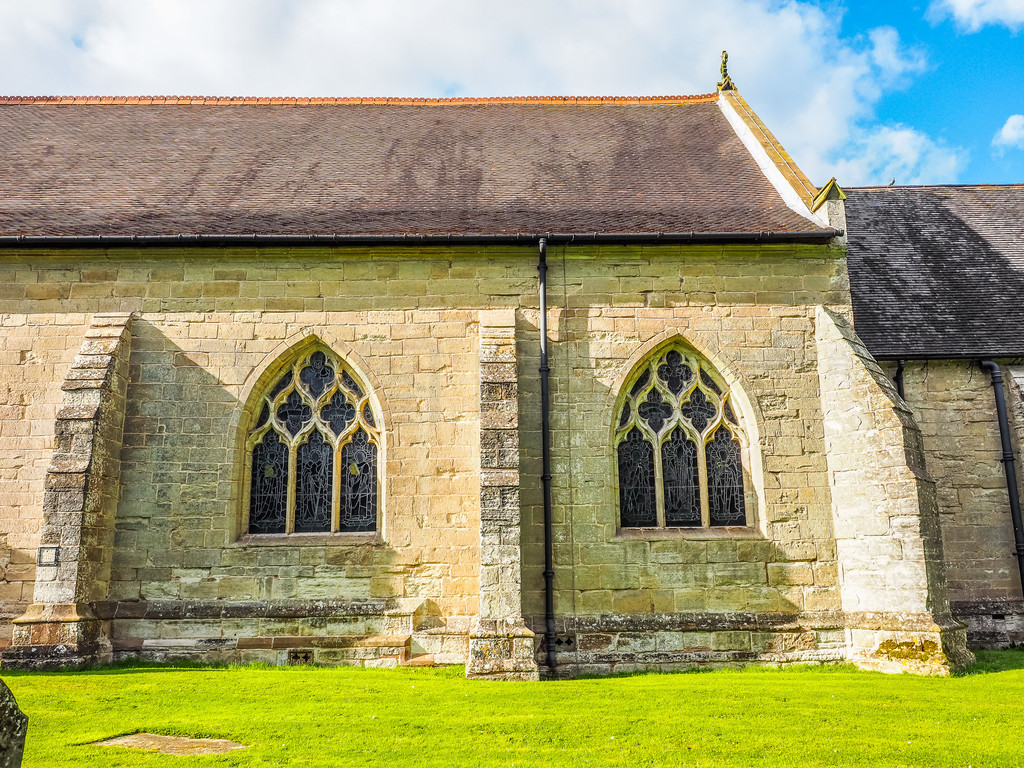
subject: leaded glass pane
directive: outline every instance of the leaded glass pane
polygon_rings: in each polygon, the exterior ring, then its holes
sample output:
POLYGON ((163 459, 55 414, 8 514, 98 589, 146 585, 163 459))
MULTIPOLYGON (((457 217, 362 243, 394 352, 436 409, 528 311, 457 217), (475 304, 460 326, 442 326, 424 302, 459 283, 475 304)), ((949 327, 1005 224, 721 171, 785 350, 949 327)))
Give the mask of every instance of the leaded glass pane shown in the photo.
POLYGON ((698 467, 697 458, 697 444, 678 426, 673 432, 669 440, 662 445, 662 465, 665 499, 665 521, 667 526, 693 527, 701 525, 701 516, 698 467))
POLYGON ((318 398, 335 378, 335 370, 328 364, 326 356, 323 352, 315 352, 310 358, 309 364, 300 372, 300 378, 314 398, 318 398))
POLYGON ((619 423, 620 428, 624 427, 628 423, 631 413, 631 408, 628 402, 623 405, 623 408, 619 423))
POLYGON ((291 436, 295 436, 301 429, 304 424, 309 421, 312 415, 312 409, 305 404, 297 391, 292 391, 283 404, 278 408, 277 415, 278 420, 283 423, 291 436))
POLYGON ((694 427, 698 433, 702 433, 711 419, 717 413, 714 405, 700 389, 695 389, 691 394, 689 399, 681 408, 681 413, 694 427))
POLYGON ((271 430, 264 437, 262 442, 253 447, 252 461, 249 520, 249 532, 255 534, 284 533, 286 528, 288 482, 288 447, 280 441, 277 432, 271 430))
POLYGON ((706 457, 708 480, 708 495, 710 511, 710 525, 715 526, 741 526, 746 524, 745 514, 743 478, 739 442, 735 440, 725 427, 719 427, 715 432, 713 439, 706 444, 706 457))
POLYGON ((657 515, 655 489, 654 448, 643 436, 639 429, 633 427, 618 447, 618 467, 620 494, 621 527, 651 527, 657 525, 657 515))
POLYGON ((702 368, 700 371, 700 378, 703 384, 709 389, 715 393, 721 395, 722 391, 720 387, 714 381, 702 368))
POLYGON ((732 423, 735 424, 738 423, 734 414, 730 403, 727 400, 723 405, 723 410, 725 418, 732 423))
POLYGON ((279 394, 285 390, 292 380, 292 370, 290 369, 285 372, 275 385, 268 396, 272 402, 279 394))
POLYGON ((682 355, 678 352, 673 350, 666 355, 663 362, 658 368, 658 377, 666 383, 670 391, 676 395, 680 394, 693 377, 693 371, 684 361, 682 355))
POLYGON ((635 398, 640 394, 650 381, 650 371, 646 369, 630 390, 630 396, 635 398))
POLYGON ((374 427, 376 426, 369 404, 365 404, 363 410, 363 419, 369 426, 374 427))
POLYGON ((376 531, 377 509, 377 446, 369 442, 367 433, 360 428, 353 437, 352 441, 343 447, 341 453, 341 513, 340 530, 349 532, 376 531))
POLYGON ((343 385, 356 395, 359 399, 363 397, 363 391, 347 371, 342 371, 342 381, 343 385))
POLYGON ((264 402, 262 409, 255 425, 254 429, 258 429, 266 424, 269 418, 269 406, 264 402))
POLYGON ((342 434, 355 417, 355 407, 347 400, 344 391, 338 390, 332 396, 321 410, 320 415, 322 420, 328 423, 332 432, 337 436, 342 434))
POLYGON ((334 454, 331 446, 317 429, 311 433, 309 440, 298 448, 297 453, 295 516, 294 531, 299 532, 330 532, 331 522, 334 454))
POLYGON ((654 388, 648 394, 645 401, 638 408, 638 414, 651 428, 656 433, 660 432, 666 420, 670 418, 673 412, 672 406, 664 402, 662 395, 654 388))

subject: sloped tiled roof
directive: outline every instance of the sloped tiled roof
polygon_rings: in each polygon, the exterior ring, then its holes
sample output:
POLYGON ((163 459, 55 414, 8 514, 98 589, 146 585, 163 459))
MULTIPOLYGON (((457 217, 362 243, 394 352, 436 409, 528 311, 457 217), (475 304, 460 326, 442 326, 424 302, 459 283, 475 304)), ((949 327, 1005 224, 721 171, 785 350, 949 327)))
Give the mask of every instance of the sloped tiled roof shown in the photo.
POLYGON ((856 330, 875 357, 891 358, 1024 356, 1024 185, 980 186, 938 186, 847 189, 848 262, 856 330))
POLYGON ((758 232, 784 233, 831 232, 789 209, 731 129, 713 95, 654 98, 377 99, 0 98, 0 237, 227 235, 338 235, 758 232))

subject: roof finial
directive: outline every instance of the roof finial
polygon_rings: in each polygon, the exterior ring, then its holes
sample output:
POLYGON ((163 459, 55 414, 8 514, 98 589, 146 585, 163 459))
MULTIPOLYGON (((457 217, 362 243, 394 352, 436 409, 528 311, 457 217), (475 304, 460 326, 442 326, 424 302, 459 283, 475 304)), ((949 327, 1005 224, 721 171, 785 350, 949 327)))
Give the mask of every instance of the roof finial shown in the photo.
POLYGON ((736 87, 728 73, 727 69, 728 55, 727 51, 723 50, 721 58, 721 72, 722 80, 717 85, 719 91, 736 90, 736 87))

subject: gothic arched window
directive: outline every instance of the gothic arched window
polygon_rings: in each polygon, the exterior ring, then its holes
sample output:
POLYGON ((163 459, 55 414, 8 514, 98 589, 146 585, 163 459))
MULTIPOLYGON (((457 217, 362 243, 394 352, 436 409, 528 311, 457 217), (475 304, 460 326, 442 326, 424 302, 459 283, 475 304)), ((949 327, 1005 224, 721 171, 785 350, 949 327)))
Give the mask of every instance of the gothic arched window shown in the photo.
POLYGON ((662 350, 634 373, 616 415, 615 445, 617 461, 621 528, 746 526, 742 453, 743 437, 726 385, 707 363, 679 344, 662 350))
POLYGON ((371 532, 377 529, 379 498, 380 434, 366 389, 335 355, 319 349, 303 355, 290 366, 259 399, 255 410, 259 414, 246 442, 249 472, 248 532, 252 534, 371 532))

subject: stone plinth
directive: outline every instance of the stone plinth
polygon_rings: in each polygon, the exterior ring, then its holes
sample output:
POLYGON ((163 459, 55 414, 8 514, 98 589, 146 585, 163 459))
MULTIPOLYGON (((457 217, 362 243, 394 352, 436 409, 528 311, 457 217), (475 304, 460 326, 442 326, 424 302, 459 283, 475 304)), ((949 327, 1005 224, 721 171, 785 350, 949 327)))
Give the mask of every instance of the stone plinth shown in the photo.
POLYGON ((3 667, 27 669, 57 666, 82 666, 97 663, 109 662, 112 658, 112 648, 105 624, 96 617, 89 605, 82 603, 51 604, 33 603, 22 617, 14 620, 14 642, 3 652, 3 667))
POLYGON ((475 678, 509 680, 539 680, 539 674, 534 655, 535 634, 521 622, 498 621, 479 619, 474 624, 469 635, 469 656, 467 660, 467 676, 475 678))

